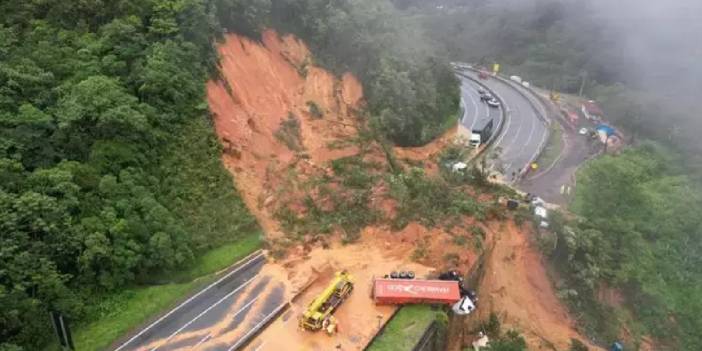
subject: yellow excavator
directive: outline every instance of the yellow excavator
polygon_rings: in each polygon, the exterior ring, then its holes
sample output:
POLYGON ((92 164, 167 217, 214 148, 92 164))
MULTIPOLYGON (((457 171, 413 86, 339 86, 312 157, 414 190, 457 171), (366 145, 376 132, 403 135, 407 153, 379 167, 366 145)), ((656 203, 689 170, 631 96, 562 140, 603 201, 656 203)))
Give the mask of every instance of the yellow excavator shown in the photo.
POLYGON ((305 330, 316 331, 323 330, 331 335, 335 333, 338 325, 337 320, 333 317, 333 313, 350 294, 353 289, 352 277, 345 271, 335 273, 335 277, 327 288, 311 302, 307 309, 300 317, 299 322, 299 326, 305 330))

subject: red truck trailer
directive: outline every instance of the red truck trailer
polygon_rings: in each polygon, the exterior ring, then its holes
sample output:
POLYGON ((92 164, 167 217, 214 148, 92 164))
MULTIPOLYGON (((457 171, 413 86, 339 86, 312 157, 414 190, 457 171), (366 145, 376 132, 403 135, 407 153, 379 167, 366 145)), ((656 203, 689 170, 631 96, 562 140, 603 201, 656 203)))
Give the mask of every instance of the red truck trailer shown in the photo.
POLYGON ((435 304, 445 304, 450 305, 455 303, 461 299, 459 285, 458 281, 424 280, 392 279, 375 279, 373 289, 373 298, 376 304, 420 304, 424 303, 435 304))

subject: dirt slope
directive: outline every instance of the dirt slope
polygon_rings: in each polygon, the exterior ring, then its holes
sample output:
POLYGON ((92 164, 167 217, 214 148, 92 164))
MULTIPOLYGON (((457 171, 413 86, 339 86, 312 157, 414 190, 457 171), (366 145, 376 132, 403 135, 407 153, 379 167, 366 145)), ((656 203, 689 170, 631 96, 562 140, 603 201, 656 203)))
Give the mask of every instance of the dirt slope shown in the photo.
MULTIPOLYGON (((525 224, 522 229, 510 221, 491 225, 490 240, 493 248, 486 262, 485 273, 480 284, 481 307, 479 311, 482 318, 486 319, 491 311, 497 313, 507 328, 514 328, 522 332, 529 345, 529 350, 569 350, 571 337, 586 341, 576 330, 574 321, 570 318, 565 308, 557 296, 549 280, 539 252, 531 244, 528 238, 530 231, 525 224)), ((593 350, 601 350, 594 346, 588 345, 593 350)))
MULTIPOLYGON (((358 134, 359 121, 355 116, 355 110, 362 107, 363 91, 359 82, 349 73, 339 78, 311 64, 310 52, 302 42, 291 36, 281 37, 273 31, 265 31, 260 43, 235 35, 227 35, 219 48, 221 59, 221 79, 207 84, 208 99, 216 130, 224 149, 223 162, 235 178, 237 187, 247 205, 257 217, 270 241, 283 237, 273 213, 284 197, 304 195, 308 191, 299 185, 306 179, 328 173, 329 160, 359 154, 357 143, 351 142, 358 134), (281 138, 282 125, 291 117, 296 120, 297 132, 294 140, 281 138), (310 102, 317 106, 323 116, 313 114, 310 102)), ((477 260, 472 241, 457 246, 452 234, 440 228, 431 230, 412 223, 397 234, 386 228, 366 228, 357 244, 340 246, 337 239, 330 238, 331 249, 301 245, 290 249, 288 259, 267 266, 263 273, 279 277, 291 302, 291 312, 275 322, 250 345, 255 349, 295 349, 328 350, 340 345, 343 350, 360 350, 393 309, 374 306, 366 294, 371 277, 397 269, 415 269, 418 273, 455 266, 466 272, 477 260), (335 338, 301 332, 296 327, 297 316, 313 296, 327 283, 335 270, 348 269, 356 276, 358 286, 351 300, 338 311, 342 332, 335 338), (411 263, 413 257, 423 265, 411 263)), ((495 248, 488 262, 488 273, 481 285, 482 306, 478 311, 489 313, 490 308, 502 312, 506 324, 524 331, 532 350, 551 344, 565 350, 570 338, 578 335, 551 287, 537 253, 528 245, 527 234, 510 224, 505 229, 495 225, 488 230, 495 242, 495 248)), ((438 141, 422 148, 395 150, 399 158, 423 162, 428 167, 435 163, 426 159, 437 154, 451 140, 452 130, 438 141)), ((465 229, 476 224, 471 218, 456 227, 465 229)), ((369 155, 382 160, 382 152, 369 155)), ((392 209, 392 203, 381 206, 392 209)))
POLYGON ((291 170, 303 173, 313 173, 318 166, 332 159, 356 153, 353 147, 331 149, 326 147, 332 142, 351 137, 356 134, 356 120, 351 116, 362 100, 362 88, 357 79, 348 73, 339 80, 329 73, 312 65, 309 50, 302 42, 291 36, 281 37, 273 31, 265 31, 262 36, 262 44, 241 36, 228 34, 218 50, 221 58, 221 80, 209 82, 207 86, 208 100, 213 116, 217 133, 225 148, 223 159, 226 166, 235 176, 237 186, 249 208, 254 212, 269 237, 280 236, 278 226, 272 219, 270 211, 279 191, 290 191, 290 189, 280 189, 282 175, 291 170), (276 137, 276 133, 281 127, 281 123, 291 115, 299 121, 301 150, 292 150, 276 137), (325 116, 317 119, 311 117, 308 102, 316 104, 325 116))

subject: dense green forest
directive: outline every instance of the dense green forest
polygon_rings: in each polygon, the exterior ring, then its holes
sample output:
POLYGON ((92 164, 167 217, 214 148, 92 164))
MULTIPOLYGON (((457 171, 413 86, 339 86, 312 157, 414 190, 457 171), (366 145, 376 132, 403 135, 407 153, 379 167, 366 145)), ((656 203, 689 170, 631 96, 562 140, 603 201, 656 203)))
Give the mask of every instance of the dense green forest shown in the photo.
POLYGON ((501 63, 506 74, 517 74, 541 87, 577 94, 583 89, 584 95, 599 101, 609 121, 622 128, 634 146, 620 155, 603 157, 589 163, 578 173, 576 197, 571 207, 577 218, 554 220, 557 239, 553 245, 544 245, 566 282, 559 290, 590 334, 600 342, 606 343, 619 337, 625 321, 634 336, 653 335, 660 343, 656 349, 685 350, 702 350, 702 293, 700 261, 702 226, 699 215, 702 211, 702 147, 698 136, 702 130, 695 107, 702 75, 694 60, 697 48, 684 40, 684 33, 700 33, 699 21, 686 21, 686 13, 699 13, 701 6, 684 1, 656 5, 627 1, 617 4, 608 1, 528 0, 524 1, 452 0, 425 2, 409 0, 396 0, 414 20, 424 25, 428 36, 441 43, 451 59, 482 64, 501 63), (603 285, 615 288, 626 296, 625 307, 634 313, 630 319, 622 310, 601 305, 596 298, 603 285))
POLYGON ((363 83, 369 110, 373 118, 374 125, 395 144, 403 146, 416 146, 425 144, 444 131, 457 120, 459 97, 458 81, 449 66, 446 54, 433 45, 423 34, 421 26, 407 18, 395 8, 390 1, 363 0, 332 1, 328 0, 282 0, 271 2, 270 23, 272 27, 296 34, 306 40, 322 65, 337 72, 350 71, 357 75, 363 83))
POLYGON ((260 29, 270 27, 299 35, 308 42, 321 64, 338 72, 350 70, 363 80, 373 125, 390 140, 402 145, 421 145, 446 129, 458 110, 458 85, 446 61, 421 48, 406 45, 411 27, 388 1, 359 0, 350 1, 234 0, 63 1, 57 2, 13 0, 1 2, 0 37, 0 259, 0 349, 37 349, 51 337, 47 310, 62 310, 72 321, 89 322, 96 317, 94 303, 131 285, 162 282, 164 273, 185 268, 204 252, 258 230, 257 224, 233 190, 232 181, 219 162, 220 147, 213 132, 204 97, 204 82, 216 72, 216 41, 227 29, 257 38, 260 29))
POLYGON ((215 59, 211 41, 217 27, 207 5, 198 1, 118 1, 107 4, 75 1, 4 1, 0 8, 0 159, 0 345, 15 344, 34 351, 51 337, 48 310, 60 310, 75 321, 86 317, 95 296, 137 283, 148 284, 162 272, 186 267, 201 252, 257 230, 257 224, 233 190, 231 178, 219 163, 220 147, 213 134, 204 100, 204 83, 215 59))
POLYGON ((699 350, 702 346, 702 302, 702 261, 699 254, 702 249, 702 219, 699 215, 702 204, 702 187, 688 176, 677 155, 659 144, 647 142, 615 156, 605 156, 587 164, 578 174, 578 185, 572 209, 580 218, 568 221, 556 220, 554 230, 558 236, 554 245, 547 250, 568 281, 561 291, 568 302, 582 311, 579 315, 587 328, 593 335, 611 340, 616 338, 621 327, 620 321, 630 322, 611 309, 600 306, 593 298, 604 283, 621 291, 627 298, 624 306, 635 312, 630 328, 638 336, 649 333, 662 342, 659 349, 686 350, 699 350))

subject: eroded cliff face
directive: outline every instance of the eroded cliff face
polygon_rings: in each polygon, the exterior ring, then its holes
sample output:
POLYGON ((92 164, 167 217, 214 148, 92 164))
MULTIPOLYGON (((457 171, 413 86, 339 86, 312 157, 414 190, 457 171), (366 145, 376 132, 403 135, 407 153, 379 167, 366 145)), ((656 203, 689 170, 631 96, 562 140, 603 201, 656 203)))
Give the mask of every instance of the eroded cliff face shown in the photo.
POLYGON ((248 206, 258 217, 267 235, 274 237, 279 235, 278 224, 271 218, 278 191, 293 191, 296 189, 282 189, 286 173, 295 172, 305 174, 311 173, 330 160, 355 154, 355 147, 329 147, 337 141, 351 138, 357 133, 355 111, 361 103, 363 94, 361 85, 353 75, 345 74, 339 79, 327 71, 315 66, 308 48, 298 39, 290 35, 281 37, 271 29, 263 33, 261 43, 235 34, 228 34, 218 49, 221 61, 221 79, 210 81, 207 87, 209 105, 213 114, 216 131, 225 149, 223 159, 226 166, 234 175, 239 189, 248 206))

